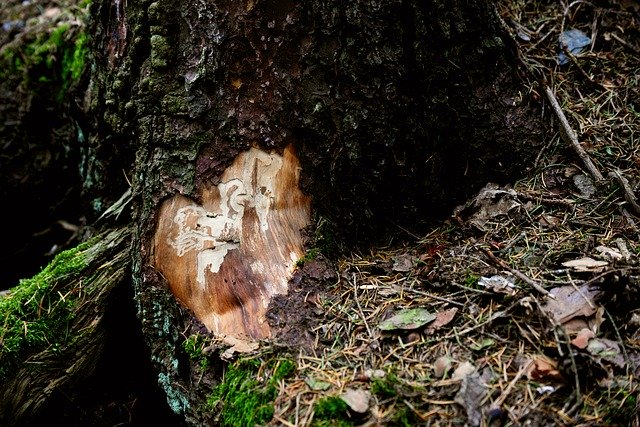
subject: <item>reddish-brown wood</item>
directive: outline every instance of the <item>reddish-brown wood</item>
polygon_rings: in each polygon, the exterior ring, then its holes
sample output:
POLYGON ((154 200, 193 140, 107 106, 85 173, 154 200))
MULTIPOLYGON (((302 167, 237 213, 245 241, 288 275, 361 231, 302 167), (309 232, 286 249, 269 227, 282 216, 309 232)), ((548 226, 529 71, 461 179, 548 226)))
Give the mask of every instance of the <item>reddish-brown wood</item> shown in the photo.
POLYGON ((276 294, 287 294, 289 280, 299 258, 303 255, 302 230, 310 221, 310 199, 298 188, 300 165, 293 149, 288 147, 283 154, 269 153, 256 148, 240 154, 221 176, 220 183, 202 190, 202 206, 181 195, 176 195, 162 204, 154 240, 153 263, 166 279, 173 294, 201 320, 213 333, 258 339, 270 336, 270 330, 265 315, 271 297, 276 294))

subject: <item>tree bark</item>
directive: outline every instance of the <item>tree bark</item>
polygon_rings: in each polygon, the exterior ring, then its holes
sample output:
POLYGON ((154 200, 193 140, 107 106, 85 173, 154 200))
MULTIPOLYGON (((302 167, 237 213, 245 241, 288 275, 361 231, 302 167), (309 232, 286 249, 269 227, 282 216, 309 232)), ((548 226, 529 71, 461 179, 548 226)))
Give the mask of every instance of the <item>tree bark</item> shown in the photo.
POLYGON ((198 381, 181 345, 190 332, 201 331, 248 341, 275 336, 267 317, 271 297, 287 294, 290 279, 305 245, 303 229, 320 216, 333 225, 335 234, 344 242, 362 242, 399 229, 421 230, 420 223, 443 214, 489 180, 503 180, 525 170, 543 138, 535 104, 521 94, 514 49, 487 1, 312 1, 297 3, 288 0, 202 1, 164 0, 116 1, 92 3, 94 66, 86 100, 95 120, 84 129, 96 192, 105 202, 125 193, 127 179, 132 182, 133 206, 132 275, 139 320, 170 407, 192 424, 209 422, 212 415, 201 412, 207 384, 198 381))

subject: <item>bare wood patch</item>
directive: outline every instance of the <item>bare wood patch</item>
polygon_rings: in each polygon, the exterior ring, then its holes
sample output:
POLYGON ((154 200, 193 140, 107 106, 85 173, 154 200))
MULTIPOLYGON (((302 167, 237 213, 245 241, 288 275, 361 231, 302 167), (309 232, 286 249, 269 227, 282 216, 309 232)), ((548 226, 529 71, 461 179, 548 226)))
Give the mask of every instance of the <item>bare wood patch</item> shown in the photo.
POLYGON ((293 149, 288 147, 283 154, 269 153, 253 148, 239 155, 234 162, 223 174, 219 184, 202 190, 202 206, 181 195, 176 195, 162 204, 154 240, 153 264, 166 278, 174 295, 185 305, 214 333, 238 336, 247 336, 255 339, 269 337, 270 331, 264 315, 273 294, 287 294, 289 279, 297 261, 303 254, 301 229, 308 225, 310 216, 310 199, 298 189, 300 166, 293 149))

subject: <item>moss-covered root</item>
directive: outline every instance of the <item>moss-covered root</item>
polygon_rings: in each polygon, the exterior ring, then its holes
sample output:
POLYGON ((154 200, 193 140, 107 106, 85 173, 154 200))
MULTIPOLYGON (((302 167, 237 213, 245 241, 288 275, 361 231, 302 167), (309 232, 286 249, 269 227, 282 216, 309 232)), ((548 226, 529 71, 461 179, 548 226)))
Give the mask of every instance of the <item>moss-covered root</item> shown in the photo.
POLYGON ((97 360, 103 349, 104 328, 101 321, 103 317, 107 298, 116 286, 123 282, 129 267, 129 256, 128 251, 130 231, 125 228, 105 233, 75 248, 61 253, 35 277, 23 280, 5 296, 0 298, 0 323, 4 326, 0 331, 0 425, 22 425, 40 409, 55 392, 71 393, 66 387, 92 374, 97 360))

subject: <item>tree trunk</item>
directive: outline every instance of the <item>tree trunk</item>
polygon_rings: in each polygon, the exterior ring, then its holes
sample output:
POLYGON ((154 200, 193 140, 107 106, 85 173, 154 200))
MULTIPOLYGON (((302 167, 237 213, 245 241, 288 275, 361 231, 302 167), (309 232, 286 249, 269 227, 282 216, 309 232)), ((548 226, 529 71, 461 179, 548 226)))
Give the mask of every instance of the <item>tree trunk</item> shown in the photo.
POLYGON ((329 2, 313 0, 299 4, 288 0, 202 1, 165 0, 117 1, 92 3, 94 66, 86 99, 95 119, 85 130, 95 193, 103 205, 126 191, 126 179, 132 181, 133 217, 132 275, 139 320, 170 407, 193 424, 208 422, 213 415, 201 411, 209 384, 194 379, 197 372, 187 359, 181 344, 193 331, 207 331, 237 343, 277 337, 278 326, 269 321, 269 305, 275 295, 286 295, 297 262, 302 258, 309 234, 303 230, 322 217, 342 242, 366 242, 401 228, 416 232, 490 180, 500 181, 524 171, 542 139, 536 106, 520 93, 514 49, 489 4, 483 1, 375 1, 329 2))

